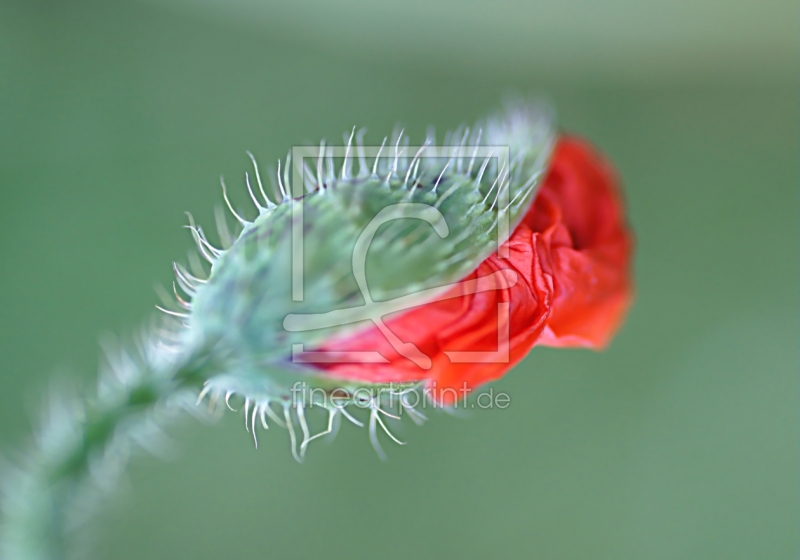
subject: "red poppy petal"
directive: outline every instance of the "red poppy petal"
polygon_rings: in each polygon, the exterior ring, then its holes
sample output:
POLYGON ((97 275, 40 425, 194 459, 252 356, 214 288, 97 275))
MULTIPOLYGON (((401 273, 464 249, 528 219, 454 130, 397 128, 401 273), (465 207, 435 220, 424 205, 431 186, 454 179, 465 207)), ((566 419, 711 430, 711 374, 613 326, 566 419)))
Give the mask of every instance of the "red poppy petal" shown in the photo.
POLYGON ((630 263, 632 248, 631 234, 625 223, 622 202, 613 170, 588 144, 573 138, 561 138, 554 152, 551 167, 528 214, 506 243, 510 257, 504 260, 493 254, 442 299, 387 317, 384 325, 402 342, 410 343, 431 360, 429 368, 408 358, 374 325, 356 333, 328 341, 320 350, 346 353, 340 363, 318 364, 332 378, 373 383, 425 381, 437 401, 447 403, 462 397, 464 392, 500 377, 527 354, 534 344, 562 347, 602 348, 608 343, 621 322, 632 298, 630 263), (471 281, 486 282, 491 274, 510 269, 519 277, 515 284, 472 293, 465 288, 471 281), (377 352, 387 360, 382 363, 360 363, 353 352, 377 352), (489 352, 487 359, 460 361, 452 352, 489 352), (505 337, 508 351, 501 342, 505 337))
POLYGON ((562 138, 557 147, 549 174, 526 220, 548 237, 550 248, 545 263, 554 280, 554 296, 549 321, 537 344, 549 346, 603 348, 608 344, 621 323, 632 299, 632 282, 630 272, 632 248, 632 235, 625 222, 622 202, 615 175, 610 165, 586 143, 574 138, 562 138))

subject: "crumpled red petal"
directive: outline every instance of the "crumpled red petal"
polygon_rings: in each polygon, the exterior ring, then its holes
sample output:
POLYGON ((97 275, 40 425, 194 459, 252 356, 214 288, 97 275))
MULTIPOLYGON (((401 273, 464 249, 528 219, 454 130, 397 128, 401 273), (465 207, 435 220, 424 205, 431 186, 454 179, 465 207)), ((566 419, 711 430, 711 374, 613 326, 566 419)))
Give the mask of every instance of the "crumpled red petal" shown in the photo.
POLYGON ((631 302, 633 290, 630 267, 633 247, 632 236, 625 219, 624 206, 615 173, 610 164, 583 141, 573 138, 562 138, 558 144, 551 168, 526 221, 533 230, 541 232, 548 250, 541 252, 542 266, 553 279, 554 291, 550 316, 537 344, 556 347, 585 347, 599 349, 606 347, 620 325, 631 302))
POLYGON ((524 357, 535 344, 558 347, 605 348, 620 325, 632 298, 631 264, 632 236, 626 224, 623 203, 612 167, 584 141, 563 136, 555 148, 550 169, 529 212, 506 243, 510 257, 504 260, 493 254, 442 299, 385 318, 385 325, 403 342, 412 343, 431 360, 428 369, 400 354, 376 326, 326 342, 319 350, 344 353, 340 363, 316 364, 332 378, 377 383, 425 381, 434 399, 447 404, 482 384, 500 377, 524 357), (347 359, 348 352, 377 352, 387 360, 383 363, 362 363, 347 359), (492 273, 509 270, 519 276, 513 286, 488 279, 492 273), (454 352, 482 352, 488 355, 476 360, 457 356, 454 352), (471 293, 467 286, 474 281, 490 289, 471 293), (508 333, 508 351, 497 353, 504 348, 501 333, 508 333))

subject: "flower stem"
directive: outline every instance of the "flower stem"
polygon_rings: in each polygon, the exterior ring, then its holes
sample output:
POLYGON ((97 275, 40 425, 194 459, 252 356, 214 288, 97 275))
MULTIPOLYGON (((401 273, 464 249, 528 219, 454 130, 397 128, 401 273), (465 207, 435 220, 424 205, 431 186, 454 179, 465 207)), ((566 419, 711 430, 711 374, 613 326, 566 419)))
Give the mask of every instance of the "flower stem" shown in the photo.
POLYGON ((76 530, 96 511, 100 501, 116 486, 131 452, 136 445, 151 448, 155 438, 162 434, 159 424, 181 410, 194 405, 194 398, 205 380, 210 356, 208 346, 167 346, 154 338, 135 356, 121 349, 116 358, 109 357, 110 371, 99 379, 97 392, 89 398, 70 398, 62 394, 53 394, 46 407, 44 422, 35 446, 20 464, 11 468, 4 481, 3 519, 0 528, 0 551, 4 558, 23 560, 61 560, 75 556, 76 530))

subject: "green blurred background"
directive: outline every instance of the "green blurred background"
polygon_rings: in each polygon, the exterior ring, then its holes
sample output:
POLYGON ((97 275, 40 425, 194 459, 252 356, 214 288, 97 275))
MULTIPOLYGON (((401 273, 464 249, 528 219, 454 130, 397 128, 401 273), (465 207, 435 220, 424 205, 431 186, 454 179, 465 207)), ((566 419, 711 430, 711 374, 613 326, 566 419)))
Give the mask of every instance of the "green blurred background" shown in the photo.
POLYGON ((217 176, 225 174, 243 206, 247 148, 265 162, 282 156, 292 143, 334 139, 356 124, 368 126, 374 141, 400 121, 418 140, 429 123, 441 130, 481 117, 511 91, 546 94, 558 108, 562 127, 591 139, 614 159, 625 182, 631 220, 637 235, 637 302, 623 331, 606 353, 538 349, 495 387, 512 395, 509 409, 477 412, 467 419, 438 415, 423 428, 408 427, 406 448, 389 447, 389 463, 379 462, 363 431, 346 425, 333 445, 313 445, 304 465, 293 463, 284 431, 270 429, 256 452, 239 416, 229 414, 213 428, 186 421, 176 431, 175 459, 139 458, 130 470, 129 485, 99 522, 98 558, 515 558, 550 559, 797 558, 798 546, 798 13, 796 2, 766 1, 537 2, 389 3, 230 0, 96 1, 0 0, 0 445, 23 446, 49 380, 60 372, 90 382, 95 375, 101 332, 131 333, 147 317, 156 301, 152 282, 169 283, 171 260, 182 260, 190 243, 183 210, 209 225, 220 198, 217 176))

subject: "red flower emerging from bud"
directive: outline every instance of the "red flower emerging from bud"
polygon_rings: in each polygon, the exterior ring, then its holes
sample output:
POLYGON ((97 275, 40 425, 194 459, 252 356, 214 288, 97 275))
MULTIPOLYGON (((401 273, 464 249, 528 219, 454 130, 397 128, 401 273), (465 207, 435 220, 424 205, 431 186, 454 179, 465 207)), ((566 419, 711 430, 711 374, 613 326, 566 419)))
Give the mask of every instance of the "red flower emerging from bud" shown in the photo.
POLYGON ((400 354, 376 326, 327 342, 320 350, 340 353, 376 351, 386 358, 386 363, 341 363, 317 364, 330 378, 377 383, 425 381, 438 402, 448 403, 479 385, 501 377, 536 345, 601 349, 607 345, 621 323, 632 298, 631 262, 632 234, 626 224, 623 203, 615 174, 609 163, 588 144, 578 139, 563 137, 556 146, 548 173, 529 211, 505 245, 508 259, 494 254, 441 299, 387 317, 386 326, 402 341, 412 343, 433 361, 428 370, 400 354), (505 276, 491 275, 501 270, 505 276))

